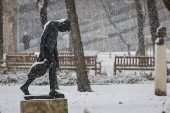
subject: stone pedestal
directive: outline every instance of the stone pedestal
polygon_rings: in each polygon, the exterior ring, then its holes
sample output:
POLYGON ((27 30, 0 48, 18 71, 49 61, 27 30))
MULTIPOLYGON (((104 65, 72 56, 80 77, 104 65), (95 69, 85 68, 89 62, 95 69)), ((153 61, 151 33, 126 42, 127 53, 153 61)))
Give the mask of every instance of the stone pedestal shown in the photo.
POLYGON ((21 101, 20 104, 21 113, 68 113, 68 110, 67 99, 47 99, 43 100, 42 99, 38 100, 29 100, 21 101))
POLYGON ((155 95, 160 96, 166 96, 167 94, 167 65, 166 61, 167 63, 166 54, 166 45, 155 45, 155 95))

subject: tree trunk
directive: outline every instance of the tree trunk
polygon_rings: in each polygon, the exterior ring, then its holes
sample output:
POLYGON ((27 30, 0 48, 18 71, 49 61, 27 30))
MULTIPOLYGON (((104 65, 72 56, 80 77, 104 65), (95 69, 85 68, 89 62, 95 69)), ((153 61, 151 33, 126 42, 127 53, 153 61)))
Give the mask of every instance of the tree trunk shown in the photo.
POLYGON ((48 21, 48 18, 47 18, 47 6, 48 6, 49 0, 42 0, 41 2, 40 0, 37 0, 37 4, 40 11, 40 19, 42 24, 42 28, 44 28, 44 26, 47 22, 48 21), (40 5, 40 4, 42 4, 40 5), (41 3, 42 2, 42 3, 41 3), (38 4, 39 4, 39 5, 38 4), (42 6, 41 6, 42 5, 42 6))
POLYGON ((69 46, 68 50, 71 54, 73 51, 73 50, 72 44, 73 46, 72 42, 71 38, 72 40, 71 35, 72 34, 69 34, 69 46))
POLYGON ((86 91, 90 92, 92 91, 89 83, 87 72, 87 67, 86 67, 84 54, 83 47, 81 39, 78 21, 78 17, 76 13, 75 3, 74 0, 65 0, 66 8, 67 8, 68 18, 70 19, 71 23, 71 35, 74 51, 75 61, 76 69, 77 79, 78 91, 82 92, 86 92, 86 91))
POLYGON ((159 26, 160 25, 159 22, 158 14, 156 6, 156 0, 148 0, 147 2, 149 17, 150 29, 151 33, 151 37, 153 45, 153 52, 155 55, 155 41, 157 37, 157 32, 156 34, 157 30, 157 29, 159 26))
POLYGON ((17 52, 17 40, 15 36, 15 24, 14 20, 15 16, 14 17, 15 12, 15 8, 14 7, 16 0, 2 0, 3 2, 3 53, 8 54, 13 54, 17 52))
POLYGON ((166 7, 169 11, 170 13, 170 0, 162 0, 164 3, 166 7))
POLYGON ((3 5, 2 0, 0 0, 0 67, 2 62, 3 64, 2 59, 3 61, 3 5))
POLYGON ((59 74, 56 74, 55 81, 55 90, 59 90, 58 80, 57 75, 59 74))
POLYGON ((144 25, 144 18, 142 9, 141 0, 135 0, 137 15, 138 29, 138 49, 136 53, 137 56, 145 56, 145 46, 144 42, 145 42, 143 31, 144 25))

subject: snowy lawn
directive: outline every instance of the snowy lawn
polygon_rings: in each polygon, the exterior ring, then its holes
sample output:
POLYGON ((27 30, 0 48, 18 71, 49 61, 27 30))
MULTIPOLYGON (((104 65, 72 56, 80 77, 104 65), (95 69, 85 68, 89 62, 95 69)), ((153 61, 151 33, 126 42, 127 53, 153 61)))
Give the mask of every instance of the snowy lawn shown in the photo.
MULTIPOLYGON (((58 80, 61 86, 59 92, 64 93, 66 98, 68 99, 68 113, 84 113, 85 108, 90 113, 161 113, 164 109, 168 113, 170 113, 170 83, 168 83, 168 96, 154 96, 154 73, 147 72, 147 73, 142 72, 128 71, 120 73, 119 72, 117 76, 113 76, 113 71, 114 55, 125 55, 121 53, 111 53, 111 58, 109 55, 110 53, 98 53, 98 61, 101 61, 102 68, 102 72, 107 74, 107 76, 94 76, 93 72, 89 72, 89 79, 92 84, 111 84, 109 85, 91 85, 93 92, 77 92, 76 79, 75 72, 58 72, 58 80), (74 86, 67 86, 72 85, 74 86)), ((12 73, 14 74, 0 75, 0 113, 20 113, 20 103, 23 99, 23 93, 19 90, 20 85, 18 84, 23 84, 27 77, 25 73, 12 73)), ((43 84, 48 84, 48 75, 38 78, 34 84, 30 86, 30 93, 35 94, 48 94, 49 90, 49 85, 45 85, 43 84), (45 86, 36 86, 38 85, 43 85, 45 86)), ((170 76, 168 76, 168 82, 170 82, 170 76)), ((170 61, 169 57, 166 58, 170 61)))
MULTIPOLYGON (((86 108, 90 113, 161 113, 163 108, 169 112, 165 112, 167 113, 170 112, 170 106, 169 108, 167 107, 170 103, 170 98, 169 96, 155 96, 154 93, 154 85, 153 83, 151 84, 124 84, 102 85, 91 85, 92 88, 94 92, 77 92, 77 86, 60 86, 60 88, 59 92, 64 93, 66 97, 68 100, 68 109, 69 113, 83 113, 86 108), (165 107, 163 107, 163 105, 164 101, 165 103, 165 107)), ((0 88, 0 109, 1 113, 20 113, 20 103, 23 99, 23 95, 21 91, 19 89, 20 85, 1 85, 0 88)), ((48 94, 49 90, 49 86, 30 86, 30 93, 35 94, 48 94)), ((168 95, 170 94, 170 85, 168 82, 168 95)))

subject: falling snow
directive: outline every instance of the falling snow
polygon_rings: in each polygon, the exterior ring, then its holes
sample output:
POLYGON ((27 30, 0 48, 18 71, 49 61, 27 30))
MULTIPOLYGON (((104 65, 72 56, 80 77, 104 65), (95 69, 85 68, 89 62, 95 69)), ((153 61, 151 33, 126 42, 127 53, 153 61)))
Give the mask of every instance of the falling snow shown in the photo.
MULTIPOLYGON (((168 74, 167 78, 168 96, 155 96, 154 91, 154 72, 152 71, 147 72, 143 71, 125 71, 119 72, 116 76, 113 74, 114 64, 114 55, 127 56, 127 46, 125 44, 130 44, 131 46, 130 50, 132 55, 134 56, 138 45, 143 42, 138 42, 137 34, 138 30, 136 8, 135 10, 134 0, 82 0, 75 0, 76 8, 83 47, 85 56, 93 56, 97 55, 97 61, 101 62, 102 70, 101 76, 95 76, 94 71, 89 71, 88 76, 93 92, 77 92, 77 79, 75 71, 58 71, 57 76, 60 90, 57 90, 64 94, 68 100, 68 109, 69 113, 84 113, 89 111, 91 113, 160 113, 163 111, 170 112, 170 77, 168 74), (124 44, 120 38, 120 33, 125 42, 124 44), (110 23, 109 19, 114 23, 115 24, 110 23), (109 10, 109 14, 105 12, 109 10), (106 10, 103 9, 106 5, 106 10), (104 7, 102 4, 103 1, 104 7)), ((39 16, 39 12, 44 2, 41 0, 36 6, 36 0, 17 0, 17 3, 15 7, 15 16, 10 18, 14 20, 16 25, 14 31, 16 36, 15 45, 17 45, 17 52, 21 53, 26 52, 33 52, 38 55, 39 54, 40 38, 43 31, 44 33, 39 16), (24 50, 24 45, 21 41, 25 31, 30 38, 30 47, 28 50, 24 50)), ((16 70, 7 74, 0 73, 0 113, 20 113, 20 103, 23 99, 23 95, 19 88, 27 78, 27 74, 18 70, 16 70)), ((49 4, 47 9, 48 21, 44 26, 44 31, 49 23, 54 20, 57 21, 62 22, 68 17, 64 0, 49 0, 49 4)), ((168 11, 161 0, 156 0, 160 24, 162 26, 167 28, 167 35, 166 39, 167 49, 167 61, 170 61, 170 19, 169 21, 170 15, 168 11)), ((143 33, 145 37, 146 52, 149 57, 153 55, 149 21, 148 15, 146 2, 141 0, 145 18, 144 29, 143 33)), ((47 94, 49 91, 49 80, 47 72, 45 75, 35 80, 32 84, 29 89, 32 94, 47 94)), ((57 47, 59 52, 68 52, 70 44, 69 41, 69 33, 59 33, 57 47)), ((170 68, 170 64, 166 64, 168 68, 170 68)), ((4 16, 9 16, 5 12, 4 16)), ((10 41, 7 45, 11 46, 10 41)), ((36 62, 33 66, 38 64, 36 62)), ((44 61, 39 63, 43 63, 44 61)))

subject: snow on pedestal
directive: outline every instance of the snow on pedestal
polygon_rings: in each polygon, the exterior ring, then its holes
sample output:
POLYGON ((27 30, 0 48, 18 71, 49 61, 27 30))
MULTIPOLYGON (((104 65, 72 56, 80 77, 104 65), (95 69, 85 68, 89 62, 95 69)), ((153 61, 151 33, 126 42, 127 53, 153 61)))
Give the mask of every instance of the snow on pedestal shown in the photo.
POLYGON ((155 95, 160 96, 166 96, 167 94, 167 68, 166 61, 167 63, 166 59, 167 61, 166 56, 166 46, 165 44, 161 45, 157 44, 155 46, 155 95))
POLYGON ((41 100, 31 100, 21 101, 20 103, 20 107, 21 113, 68 113, 68 110, 67 99, 43 99, 45 100, 39 99, 41 100))

